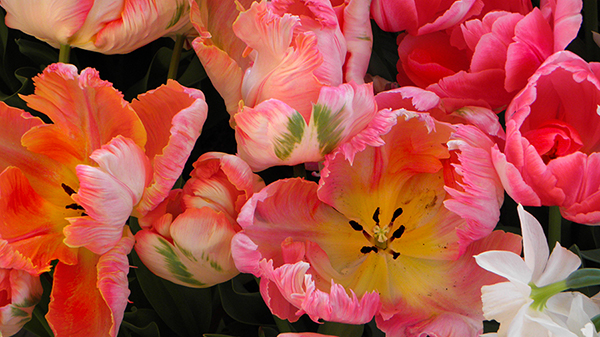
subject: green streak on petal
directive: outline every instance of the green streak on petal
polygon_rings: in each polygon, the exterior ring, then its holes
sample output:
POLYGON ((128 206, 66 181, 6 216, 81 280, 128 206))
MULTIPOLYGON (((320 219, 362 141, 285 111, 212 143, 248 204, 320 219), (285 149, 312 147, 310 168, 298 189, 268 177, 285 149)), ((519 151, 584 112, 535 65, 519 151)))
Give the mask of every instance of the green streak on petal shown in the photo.
POLYGON ((275 139, 274 148, 275 154, 279 159, 284 160, 290 155, 294 148, 296 144, 301 142, 304 133, 305 123, 304 119, 299 112, 295 111, 292 116, 288 119, 287 130, 290 132, 282 134, 282 137, 275 139))
POLYGON ((29 317, 30 315, 25 311, 17 307, 13 307, 15 306, 11 307, 11 312, 12 316, 17 317, 29 317))
POLYGON ((217 271, 221 272, 222 271, 222 267, 216 262, 213 260, 211 260, 209 255, 202 252, 201 258, 210 264, 211 267, 217 271))
POLYGON ((181 3, 178 2, 175 13, 174 12, 173 16, 167 26, 166 29, 168 29, 172 27, 180 20, 184 13, 187 9, 187 5, 186 5, 185 1, 181 3))
POLYGON ((166 240, 160 238, 159 241, 162 245, 162 247, 156 247, 156 251, 164 257, 167 264, 169 270, 174 277, 183 282, 196 286, 204 286, 205 284, 193 278, 193 275, 188 271, 186 266, 181 262, 173 249, 166 240))
POLYGON ((180 251, 185 255, 185 257, 192 261, 197 262, 197 260, 193 253, 185 249, 184 249, 175 243, 175 244, 180 251))
POLYGON ((26 308, 29 307, 35 306, 40 300, 40 298, 26 298, 20 303, 15 303, 17 306, 26 308))
POLYGON ((338 145, 341 140, 343 130, 339 127, 341 123, 340 114, 344 107, 333 116, 331 109, 328 106, 320 104, 315 104, 313 107, 313 117, 317 131, 317 138, 322 155, 325 155, 331 152, 338 145))
POLYGON ((371 41, 371 38, 369 37, 358 37, 356 38, 360 40, 371 41))

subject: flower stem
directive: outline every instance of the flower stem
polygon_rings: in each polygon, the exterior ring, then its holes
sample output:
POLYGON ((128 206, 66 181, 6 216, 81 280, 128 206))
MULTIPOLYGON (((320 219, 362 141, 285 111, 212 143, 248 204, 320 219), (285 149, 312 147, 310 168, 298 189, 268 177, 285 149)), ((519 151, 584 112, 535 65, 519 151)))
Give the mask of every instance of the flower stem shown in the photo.
POLYGON ((325 322, 318 328, 318 333, 326 335, 338 336, 343 337, 359 337, 363 335, 364 325, 356 325, 340 323, 330 322, 325 322))
POLYGON ((59 55, 58 62, 63 63, 69 63, 70 57, 70 51, 71 49, 70 45, 67 44, 63 45, 61 43, 59 51, 59 55))
POLYGON ((558 206, 549 206, 549 219, 548 240, 549 246, 551 251, 553 249, 556 243, 561 241, 561 225, 562 219, 559 208, 558 206))
POLYGON ((185 36, 181 34, 177 34, 175 43, 172 55, 168 72, 167 79, 176 79, 180 60, 185 39, 185 36))

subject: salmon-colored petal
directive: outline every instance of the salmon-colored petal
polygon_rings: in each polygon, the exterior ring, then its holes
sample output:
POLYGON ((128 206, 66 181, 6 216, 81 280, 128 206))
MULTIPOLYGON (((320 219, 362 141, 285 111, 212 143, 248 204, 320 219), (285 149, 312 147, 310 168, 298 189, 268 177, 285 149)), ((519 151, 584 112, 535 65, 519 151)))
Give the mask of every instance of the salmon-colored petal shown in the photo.
MULTIPOLYGON (((186 26, 191 26, 189 19, 189 5, 187 0, 160 0, 156 1, 144 0, 124 1, 117 19, 106 23, 91 42, 94 45, 81 47, 109 54, 123 54, 128 53, 161 37, 180 30, 186 26)), ((104 1, 94 5, 100 7, 104 7, 104 1)))
POLYGON ((186 88, 173 81, 169 81, 167 84, 140 96, 130 104, 140 117, 148 131, 148 142, 146 146, 146 154, 152 163, 154 170, 151 185, 146 188, 137 210, 143 215, 155 207, 166 198, 175 182, 179 177, 195 143, 200 134, 207 116, 208 108, 202 92, 195 89, 186 88))
POLYGON ((139 146, 144 147, 146 140, 146 133, 144 127, 134 111, 130 109, 120 93, 112 87, 111 83, 101 80, 97 71, 90 68, 84 69, 79 76, 75 66, 61 63, 56 63, 47 67, 42 74, 33 79, 36 86, 34 95, 23 97, 31 108, 43 112, 52 120, 53 124, 39 126, 31 130, 23 136, 22 144, 32 151, 43 154, 65 164, 73 170, 77 164, 90 162, 88 158, 92 152, 110 141, 113 137, 120 135, 133 139, 139 146))
POLYGON ((151 169, 147 158, 143 152, 132 140, 119 136, 109 143, 93 153, 91 157, 98 163, 100 167, 93 167, 85 165, 77 165, 77 172, 80 182, 80 188, 72 198, 83 208, 88 216, 68 218, 70 225, 64 228, 65 237, 65 243, 72 247, 86 247, 97 254, 103 254, 114 246, 121 238, 122 230, 134 207, 140 200, 145 187, 151 176, 151 169))
POLYGON ((70 198, 66 193, 56 194, 54 189, 63 183, 74 188, 78 188, 78 182, 76 177, 73 172, 54 160, 42 155, 27 150, 21 143, 22 136, 30 130, 44 124, 41 120, 22 110, 10 107, 0 101, 0 125, 3 125, 0 134, 0 151, 3 155, 0 158, 0 172, 10 166, 18 167, 27 178, 36 192, 41 195, 44 199, 48 200, 55 204, 69 203, 70 198))
POLYGON ((224 99, 227 110, 232 117, 237 112, 239 103, 242 99, 241 87, 242 83, 242 70, 238 64, 225 52, 217 47, 206 42, 206 37, 200 36, 193 41, 192 45, 207 74, 215 88, 224 99))
POLYGON ((91 44, 92 46, 92 41, 96 39, 96 34, 112 21, 120 19, 123 6, 123 1, 105 0, 94 0, 85 18, 85 21, 81 27, 69 37, 68 44, 74 46, 81 47, 87 44, 88 50, 91 44))
POLYGON ((82 26, 87 18, 88 13, 94 4, 95 0, 72 0, 56 2, 51 2, 31 0, 2 0, 1 6, 7 11, 6 20, 6 25, 11 28, 20 30, 47 42, 56 47, 62 44, 68 44, 71 36, 77 32, 82 26))
POLYGON ((73 264, 77 262, 76 251, 64 245, 62 229, 67 223, 64 217, 80 215, 80 211, 69 209, 64 206, 58 206, 50 203, 35 192, 21 171, 14 167, 9 167, 0 174, 0 237, 8 242, 11 248, 15 250, 31 262, 35 271, 40 273, 50 270, 50 262, 57 259, 67 264, 73 264))
POLYGON ((121 311, 125 307, 128 295, 126 274, 128 270, 128 264, 124 254, 130 250, 134 240, 126 237, 120 244, 103 256, 97 255, 85 249, 79 249, 78 263, 71 266, 59 262, 54 269, 51 299, 46 318, 56 337, 77 336, 86 337, 100 335, 115 337, 120 325, 121 311))

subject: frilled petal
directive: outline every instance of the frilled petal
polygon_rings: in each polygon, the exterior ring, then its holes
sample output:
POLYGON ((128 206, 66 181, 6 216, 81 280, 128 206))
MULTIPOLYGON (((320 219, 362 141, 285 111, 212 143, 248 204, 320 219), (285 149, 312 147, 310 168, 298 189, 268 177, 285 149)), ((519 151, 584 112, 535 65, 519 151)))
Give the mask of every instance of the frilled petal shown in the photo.
POLYGON ((378 111, 372 92, 371 84, 357 85, 353 82, 335 87, 322 87, 318 101, 314 104, 308 124, 299 112, 283 102, 276 100, 268 100, 258 105, 255 109, 245 108, 235 116, 239 155, 256 171, 277 165, 293 165, 305 162, 319 161, 339 145, 343 144, 344 155, 351 160, 356 152, 364 149, 366 145, 379 146, 384 143, 380 136, 388 131, 395 124, 398 113, 388 110, 378 111))
POLYGON ((186 88, 173 81, 169 81, 167 84, 140 96, 130 104, 139 116, 148 131, 148 141, 146 145, 146 153, 154 168, 154 172, 151 183, 146 189, 137 211, 143 215, 155 207, 166 198, 169 192, 180 175, 206 120, 208 108, 203 93, 195 89, 186 88))
POLYGON ((70 37, 76 33, 83 25, 89 12, 94 4, 95 0, 72 0, 56 2, 52 2, 32 0, 3 0, 1 6, 7 11, 6 21, 6 25, 11 28, 20 30, 47 42, 56 47, 60 44, 68 44, 70 37))
POLYGON ((0 333, 4 336, 11 336, 15 334, 31 319, 34 308, 41 298, 43 290, 38 276, 35 276, 23 270, 11 269, 0 269, 0 303, 0 333))
POLYGON ((471 242, 487 236, 495 227, 499 219, 501 206, 504 199, 504 189, 493 165, 490 153, 493 144, 492 140, 476 127, 463 125, 458 127, 457 131, 453 134, 448 144, 449 150, 456 150, 459 162, 454 168, 456 173, 460 176, 461 180, 456 186, 446 187, 446 191, 453 197, 443 202, 446 207, 466 220, 465 226, 457 228, 458 235, 461 239, 460 244, 466 248, 471 242))
POLYGON ((19 169, 14 167, 9 167, 0 174, 0 237, 8 242, 11 248, 17 251, 30 261, 37 272, 50 271, 50 261, 57 259, 67 264, 73 264, 77 262, 76 251, 64 245, 63 227, 67 224, 65 217, 79 215, 77 211, 69 209, 63 206, 57 206, 44 199, 34 191, 27 179, 19 169))
POLYGON ((90 68, 84 69, 79 76, 76 66, 57 63, 47 67, 42 74, 34 78, 35 94, 23 97, 31 108, 43 112, 52 120, 53 124, 45 124, 32 129, 23 136, 22 142, 29 150, 46 155, 66 165, 73 170, 77 164, 90 162, 88 158, 92 152, 118 135, 130 138, 143 148, 146 141, 146 132, 139 118, 123 99, 122 95, 109 82, 101 80, 97 71, 90 68))
POLYGON ((67 218, 71 225, 64 228, 65 237, 65 244, 74 247, 85 247, 97 254, 104 254, 120 240, 125 223, 131 214, 135 205, 140 201, 143 191, 151 176, 151 168, 148 159, 140 148, 132 140, 119 136, 106 145, 92 153, 91 158, 98 163, 99 167, 95 167, 84 165, 77 165, 77 172, 80 182, 80 188, 72 198, 85 209, 87 216, 67 218))
MULTIPOLYGON (((93 50, 108 54, 123 54, 128 53, 161 37, 178 31, 187 25, 191 26, 189 19, 189 2, 184 0, 160 0, 156 1, 144 0, 124 1, 117 19, 104 24, 93 40, 83 40, 81 48, 93 50)), ((96 7, 102 7, 106 3, 96 1, 96 7)), ((73 41, 72 45, 77 46, 79 41, 73 41)))
POLYGON ((233 26, 236 35, 247 44, 254 63, 246 72, 242 84, 242 95, 246 106, 253 107, 263 101, 271 98, 281 100, 300 112, 307 120, 311 109, 311 103, 315 102, 322 85, 313 72, 322 64, 322 57, 317 46, 317 38, 313 33, 309 32, 299 34, 294 37, 293 31, 299 24, 299 18, 288 14, 278 16, 268 9, 265 1, 258 3, 254 3, 250 9, 240 14, 233 26))
POLYGON ((68 203, 70 199, 67 194, 57 194, 54 187, 58 186, 62 183, 77 189, 78 184, 77 178, 70 170, 54 160, 42 155, 28 151, 21 143, 22 136, 31 129, 44 124, 41 119, 32 116, 28 113, 22 110, 11 107, 0 101, 0 125, 3 125, 0 134, 0 151, 3 155, 0 158, 0 172, 10 166, 18 167, 27 178, 37 192, 46 199, 56 204, 68 203))
POLYGON ((190 287, 198 288, 209 287, 228 280, 238 274, 231 257, 230 243, 235 231, 230 221, 224 214, 207 207, 201 209, 189 208, 175 219, 170 226, 171 239, 167 239, 150 230, 142 230, 136 234, 136 251, 144 264, 155 274, 174 283, 190 287))
POLYGON ((126 256, 133 246, 133 239, 127 233, 121 241, 104 255, 99 256, 84 249, 79 249, 78 263, 71 266, 59 262, 55 268, 51 300, 46 318, 56 337, 67 336, 79 336, 84 337, 102 334, 115 337, 121 322, 129 293, 127 279, 127 274, 129 267, 126 256))

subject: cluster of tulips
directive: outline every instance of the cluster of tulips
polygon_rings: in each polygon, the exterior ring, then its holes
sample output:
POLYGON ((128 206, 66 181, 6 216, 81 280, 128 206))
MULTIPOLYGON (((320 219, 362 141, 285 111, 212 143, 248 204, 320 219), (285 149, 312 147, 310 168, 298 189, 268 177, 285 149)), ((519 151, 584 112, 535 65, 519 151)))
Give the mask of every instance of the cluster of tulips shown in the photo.
MULTIPOLYGON (((529 0, 260 0, 59 0, 0 0, 7 26, 37 38, 60 50, 59 62, 51 64, 33 78, 34 93, 21 96, 28 110, 0 102, 0 335, 16 335, 29 320, 44 291, 40 277, 52 282, 45 320, 54 336, 118 336, 131 293, 130 257, 133 251, 152 273, 177 285, 207 289, 244 273, 254 275, 262 299, 276 319, 293 323, 305 316, 316 323, 371 324, 388 336, 479 337, 485 320, 497 320, 500 329, 488 336, 599 336, 600 299, 576 289, 600 285, 600 269, 582 268, 579 255, 546 238, 541 224, 522 206, 550 206, 557 218, 588 226, 600 225, 600 63, 588 62, 565 48, 576 38, 582 23, 582 0, 543 0, 534 7, 529 0), (162 37, 176 38, 174 50, 191 47, 228 111, 228 123, 235 135, 236 153, 206 152, 196 158, 190 155, 212 110, 202 90, 170 80, 130 101, 94 68, 79 69, 68 62, 71 47, 106 54, 127 54, 162 37), (387 79, 372 72, 373 30, 388 32, 397 42, 397 74, 387 79), (506 193, 517 203, 522 235, 496 230, 506 193), (289 177, 271 178, 271 167, 292 166, 289 177)), ((295 334, 313 336, 311 330, 295 334)))

